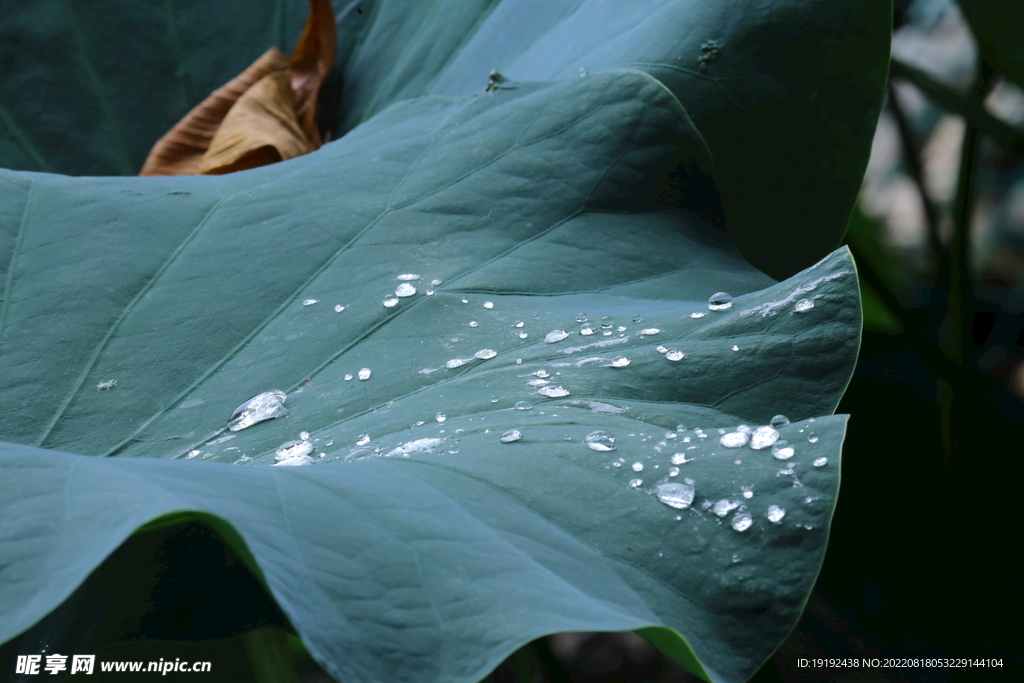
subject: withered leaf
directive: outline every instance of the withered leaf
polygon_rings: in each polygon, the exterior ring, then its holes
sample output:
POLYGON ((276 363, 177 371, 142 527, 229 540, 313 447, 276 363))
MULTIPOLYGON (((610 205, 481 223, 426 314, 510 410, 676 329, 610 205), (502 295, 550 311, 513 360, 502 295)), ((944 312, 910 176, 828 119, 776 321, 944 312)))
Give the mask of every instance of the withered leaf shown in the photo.
POLYGON ((221 174, 265 165, 311 152, 322 144, 315 118, 319 91, 334 61, 336 28, 330 0, 310 0, 310 16, 290 59, 276 48, 271 48, 237 77, 215 91, 191 111, 155 144, 139 175, 150 176, 205 174, 221 174))

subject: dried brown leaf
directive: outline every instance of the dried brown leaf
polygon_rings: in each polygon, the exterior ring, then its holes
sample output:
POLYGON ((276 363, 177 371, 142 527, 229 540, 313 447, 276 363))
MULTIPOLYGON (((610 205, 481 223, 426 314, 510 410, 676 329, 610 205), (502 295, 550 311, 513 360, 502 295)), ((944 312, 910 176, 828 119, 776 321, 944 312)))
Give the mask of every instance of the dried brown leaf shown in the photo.
POLYGON ((139 175, 146 176, 190 175, 198 174, 201 161, 223 120, 231 108, 246 91, 272 71, 277 71, 286 68, 288 57, 276 48, 271 48, 239 75, 215 91, 192 110, 157 142, 151 150, 139 175))
POLYGON ((200 174, 222 174, 256 167, 306 154, 317 148, 302 129, 296 115, 295 95, 291 87, 290 76, 285 69, 267 75, 242 95, 225 117, 199 167, 200 174))
POLYGON ((319 148, 322 143, 316 123, 318 95, 334 61, 336 32, 333 10, 329 0, 310 0, 310 14, 302 34, 290 58, 275 48, 270 49, 240 75, 214 92, 169 131, 152 149, 140 174, 146 176, 164 175, 219 174, 265 165, 304 154, 319 148))

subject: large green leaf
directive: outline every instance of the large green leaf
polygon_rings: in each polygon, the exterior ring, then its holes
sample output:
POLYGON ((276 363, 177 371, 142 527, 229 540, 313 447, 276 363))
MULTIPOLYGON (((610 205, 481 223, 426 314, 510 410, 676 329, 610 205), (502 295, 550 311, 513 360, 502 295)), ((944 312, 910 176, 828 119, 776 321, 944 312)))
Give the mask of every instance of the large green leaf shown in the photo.
POLYGON ((1020 27, 1024 19, 1024 6, 1015 0, 960 0, 960 4, 978 42, 982 57, 995 71, 1024 88, 1024 43, 1020 39, 1020 27))
MULTIPOLYGON (((480 90, 492 68, 519 82, 573 78, 582 70, 641 69, 660 79, 685 106, 713 152, 731 234, 748 261, 774 277, 786 277, 810 265, 839 243, 866 164, 887 73, 891 16, 890 0, 746 0, 724 3, 689 0, 649 0, 626 3, 610 0, 368 0, 337 3, 339 32, 337 67, 343 86, 337 108, 338 133, 349 130, 395 101, 425 95, 465 95, 480 90)), ((36 0, 0 4, 0 166, 77 174, 130 174, 138 171, 151 144, 209 91, 234 76, 273 43, 289 48, 306 16, 304 0, 241 0, 150 2, 36 0)))
POLYGON ((712 202, 706 145, 669 89, 642 71, 621 70, 461 97, 428 97, 394 105, 311 156, 224 177, 80 178, 6 171, 0 175, 0 265, 6 286, 0 320, 0 438, 13 443, 0 446, 0 642, 14 638, 53 609, 138 527, 158 520, 213 519, 264 583, 318 661, 343 681, 476 681, 522 643, 548 633, 569 630, 640 630, 668 654, 710 680, 743 681, 778 646, 798 616, 820 567, 835 499, 845 418, 831 415, 852 371, 859 340, 860 316, 855 270, 845 249, 779 284, 746 263, 725 235, 682 207, 712 202), (783 462, 766 450, 720 446, 721 430, 764 424, 778 412, 794 420, 779 429, 796 454, 783 462), (226 419, 244 399, 272 388, 286 391, 290 415, 229 433, 226 419), (272 468, 276 448, 306 430, 319 455, 312 466, 272 468), (659 485, 686 479, 696 487, 693 506, 680 510, 658 501, 659 485), (403 272, 419 274, 416 294, 384 306, 403 272), (594 451, 582 441, 598 428, 617 436, 615 451, 594 451), (531 385, 541 371, 570 394, 548 398, 531 385), (736 296, 730 309, 709 311, 708 297, 721 289, 736 296), (709 507, 724 499, 742 505, 719 518, 709 507), (597 328, 589 336, 576 318, 583 310, 597 328), (766 517, 772 504, 787 511, 777 524, 766 517), (499 437, 514 428, 523 439, 504 444, 499 437), (546 333, 563 328, 568 337, 545 343, 546 333))

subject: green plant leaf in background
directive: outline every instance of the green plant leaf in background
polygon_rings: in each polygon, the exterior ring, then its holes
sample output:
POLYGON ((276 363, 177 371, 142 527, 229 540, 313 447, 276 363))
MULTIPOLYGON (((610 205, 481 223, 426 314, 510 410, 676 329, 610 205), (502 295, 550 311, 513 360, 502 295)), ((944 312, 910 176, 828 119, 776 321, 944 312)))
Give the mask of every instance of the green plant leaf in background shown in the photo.
POLYGON ((1021 41, 1019 28, 1024 20, 1024 6, 1013 0, 960 0, 960 5, 978 42, 982 57, 993 69, 1015 83, 1020 87, 1024 87, 1024 42, 1021 41))
MULTIPOLYGON (((422 98, 368 108, 365 121, 313 155, 224 177, 79 178, 11 171, 0 174, 0 281, 5 283, 0 320, 1 467, 0 488, 0 642, 15 638, 58 606, 136 529, 195 520, 211 525, 249 566, 321 665, 345 681, 477 680, 523 643, 548 633, 576 630, 638 630, 677 661, 710 680, 744 680, 766 659, 794 624, 820 567, 835 499, 844 417, 831 416, 851 374, 859 341, 860 311, 854 267, 844 250, 778 284, 746 262, 726 234, 687 209, 718 216, 708 144, 672 89, 641 70, 595 71, 540 83, 508 70, 517 87, 422 98), (226 419, 243 400, 270 389, 285 391, 290 415, 230 433, 226 419), (724 447, 720 431, 763 425, 780 412, 794 421, 778 429, 795 451, 724 447), (278 447, 308 431, 314 465, 270 469, 278 447), (598 429, 615 435, 614 451, 589 448, 584 439, 598 429), (728 309, 709 310, 708 298, 720 290, 736 297, 728 309), (685 509, 670 504, 691 484, 695 500, 685 509)), ((796 245, 800 230, 779 222, 777 246, 796 245)), ((865 94, 859 114, 868 117, 879 103, 865 94)), ((375 41, 367 28, 352 55, 375 41)))
MULTIPOLYGON (((579 73, 626 68, 645 70, 663 82, 684 105, 711 149, 733 239, 754 266, 778 279, 809 266, 838 245, 865 168, 886 79, 892 14, 889 0, 744 0, 727 4, 679 0, 649 0, 624 4, 607 0, 442 0, 427 3, 398 0, 359 0, 336 5, 339 36, 335 68, 343 88, 337 98, 335 138, 396 101, 426 95, 466 95, 479 89, 492 68, 520 82, 577 78, 579 73)), ((137 173, 151 145, 209 92, 239 73, 273 43, 289 50, 305 20, 308 4, 302 0, 225 0, 213 4, 196 0, 134 3, 100 0, 87 4, 36 0, 2 5, 0 21, 0 167, 78 174, 130 174, 137 173)))

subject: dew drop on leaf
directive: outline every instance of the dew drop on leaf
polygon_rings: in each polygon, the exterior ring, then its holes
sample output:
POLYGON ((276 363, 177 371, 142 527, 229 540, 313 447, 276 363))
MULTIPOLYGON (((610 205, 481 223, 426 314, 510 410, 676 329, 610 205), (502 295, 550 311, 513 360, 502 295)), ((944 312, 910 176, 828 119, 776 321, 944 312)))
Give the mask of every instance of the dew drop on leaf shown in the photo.
POLYGON ((677 361, 681 360, 685 358, 685 354, 681 351, 677 349, 671 349, 666 352, 665 356, 668 360, 673 361, 677 361))
POLYGON ((707 314, 707 312, 701 311, 699 312, 694 312, 690 314, 690 317, 694 319, 704 318, 707 314))
POLYGON ((583 324, 579 330, 579 334, 583 336, 588 336, 593 335, 596 331, 592 324, 583 324))
POLYGON ((400 274, 395 279, 401 282, 406 282, 417 281, 421 279, 421 276, 417 274, 400 274))
POLYGON ((384 299, 382 303, 384 307, 389 308, 393 307, 397 305, 399 301, 398 297, 394 296, 389 296, 384 299))
POLYGON ((715 503, 712 509, 714 513, 719 517, 724 517, 739 506, 736 502, 726 499, 722 499, 715 503))
POLYGON ((750 514, 746 513, 738 513, 732 518, 731 525, 734 530, 740 532, 746 531, 752 524, 752 518, 750 514))
POLYGON ((356 442, 355 442, 357 446, 364 446, 369 443, 371 439, 369 434, 362 434, 357 438, 356 442))
POLYGON ((531 373, 537 377, 546 379, 551 377, 551 373, 549 371, 541 369, 531 373))
POLYGON ((695 488, 691 484, 669 483, 659 484, 656 488, 656 494, 660 502, 673 508, 678 509, 685 509, 689 508, 693 501, 695 496, 695 488))
POLYGON ((780 439, 772 445, 772 453, 775 458, 779 460, 786 460, 792 457, 795 452, 793 447, 785 440, 780 439))
POLYGON ((97 391, 107 391, 116 388, 117 380, 113 379, 102 381, 96 385, 97 391))
POLYGON ((257 423, 270 419, 287 416, 289 412, 283 405, 286 399, 286 393, 276 390, 261 393, 253 397, 235 409, 229 420, 228 429, 233 432, 245 429, 257 423))
POLYGON ((521 410, 519 411, 529 410, 533 409, 533 405, 532 405, 526 401, 519 401, 513 406, 515 410, 521 410))
POLYGON ((441 412, 438 412, 435 417, 436 421, 440 423, 446 421, 447 418, 445 413, 441 412))
POLYGON ((644 467, 644 466, 641 462, 637 461, 638 462, 634 462, 631 466, 631 469, 636 472, 638 472, 643 471, 644 467))
POLYGON ((673 465, 678 465, 683 464, 689 461, 683 453, 676 453, 671 456, 670 460, 673 465))
POLYGON ((523 438, 522 434, 519 430, 515 429, 511 429, 503 432, 499 440, 502 443, 510 443, 518 441, 523 438))
POLYGON ((786 426, 790 424, 790 420, 784 415, 779 414, 772 417, 769 423, 770 426, 777 429, 786 426))
POLYGON ((632 321, 634 324, 638 324, 642 322, 642 316, 639 314, 634 314, 632 317, 632 321))
POLYGON ((588 321, 588 317, 586 313, 585 312, 581 312, 577 314, 576 318, 576 322, 580 323, 584 323, 588 321))
POLYGON ((613 359, 609 365, 610 367, 619 368, 628 366, 630 364, 630 360, 623 356, 613 359))
POLYGON ((413 285, 406 283, 402 283, 396 287, 395 295, 402 298, 409 297, 415 295, 417 291, 413 285))
POLYGON ((630 488, 637 488, 641 486, 643 482, 642 479, 636 478, 630 480, 628 484, 630 488))
POLYGON ((780 434, 777 430, 770 426, 762 426, 755 429, 751 435, 750 444, 751 448, 755 450, 762 450, 770 447, 780 438, 780 434))
POLYGON ((495 307, 494 306, 493 302, 489 301, 485 301, 482 306, 486 309, 492 309, 495 307))
POLYGON ((729 309, 733 304, 733 297, 729 294, 725 292, 717 292, 710 297, 708 301, 708 309, 712 311, 719 311, 729 309))
POLYGON ((497 354, 496 350, 490 349, 481 349, 474 354, 475 358, 483 360, 494 358, 497 354))
POLYGON ((358 379, 364 381, 369 379, 372 373, 372 371, 368 368, 363 368, 358 371, 358 379))
POLYGON ((773 504, 768 508, 766 516, 769 521, 773 523, 779 523, 784 517, 786 513, 782 507, 773 504))
POLYGON ((465 360, 459 358, 449 360, 445 364, 446 369, 454 369, 460 367, 465 364, 465 360))
MULTIPOLYGON (((544 343, 549 344, 559 342, 567 338, 570 335, 565 330, 557 329, 547 333, 544 338, 544 343)), ((526 333, 521 333, 521 337, 526 333)))
POLYGON ((658 334, 661 330, 658 328, 646 328, 641 330, 639 334, 644 336, 648 336, 658 334))
POLYGON ((750 440, 749 434, 739 431, 733 431, 722 436, 719 441, 721 445, 727 448, 739 448, 747 445, 750 440))
POLYGON ((584 443, 592 450, 602 452, 612 451, 616 449, 616 437, 606 430, 595 430, 587 435, 584 439, 584 443))
POLYGON ((333 310, 337 313, 344 311, 346 307, 342 305, 335 305, 333 310))
POLYGON ((614 324, 613 317, 606 315, 601 317, 600 324, 601 328, 606 329, 612 328, 614 324))
POLYGON ((537 393, 547 397, 554 398, 564 397, 570 395, 569 391, 560 386, 546 386, 539 389, 537 393))
POLYGON ((302 303, 303 306, 310 306, 316 304, 320 300, 314 299, 305 299, 302 303))
POLYGON ((819 457, 812 462, 813 467, 822 467, 826 465, 829 460, 825 457, 819 457))
POLYGON ((810 443, 816 443, 819 439, 818 435, 814 432, 810 432, 807 436, 807 441, 810 443))
POLYGON ((527 385, 533 387, 543 387, 551 383, 550 381, 545 379, 535 379, 527 381, 527 385))
POLYGON ((803 299, 798 301, 794 307, 794 312, 804 312, 813 308, 815 304, 814 304, 813 300, 807 299, 803 299))
POLYGON ((279 462, 288 459, 307 455, 313 451, 313 445, 306 439, 295 441, 290 441, 283 444, 276 449, 275 460, 279 462))

